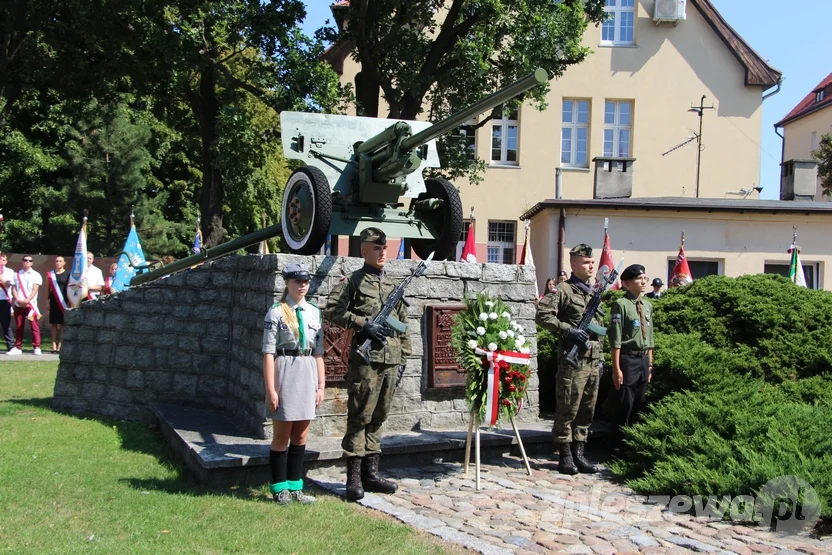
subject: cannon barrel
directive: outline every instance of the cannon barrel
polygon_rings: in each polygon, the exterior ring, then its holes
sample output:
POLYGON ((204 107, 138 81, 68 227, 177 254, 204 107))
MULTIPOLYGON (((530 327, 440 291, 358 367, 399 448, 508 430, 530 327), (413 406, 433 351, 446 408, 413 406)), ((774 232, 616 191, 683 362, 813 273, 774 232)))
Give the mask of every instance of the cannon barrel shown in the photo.
POLYGON ((548 80, 547 72, 542 68, 538 68, 531 74, 505 87, 482 99, 469 107, 442 120, 407 139, 402 142, 402 147, 405 151, 414 149, 455 129, 471 118, 487 111, 538 85, 545 84, 548 80))
POLYGON ((147 273, 138 274, 132 278, 129 285, 134 286, 148 282, 201 263, 207 262, 234 253, 238 250, 258 243, 263 240, 282 235, 282 228, 279 223, 216 246, 202 249, 199 253, 177 260, 170 264, 147 273))

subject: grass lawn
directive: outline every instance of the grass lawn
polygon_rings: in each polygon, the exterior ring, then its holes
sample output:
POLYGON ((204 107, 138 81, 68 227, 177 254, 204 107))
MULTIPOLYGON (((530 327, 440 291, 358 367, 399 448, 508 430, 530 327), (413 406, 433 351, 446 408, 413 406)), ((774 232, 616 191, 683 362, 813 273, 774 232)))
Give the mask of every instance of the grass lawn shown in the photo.
POLYGON ((0 371, 0 546, 14 553, 261 553, 383 553, 408 554, 468 552, 373 512, 319 492, 316 505, 280 507, 270 501, 266 487, 255 489, 213 490, 200 487, 175 460, 160 436, 146 424, 76 418, 50 410, 49 404, 58 363, 52 362, 2 362, 0 371))

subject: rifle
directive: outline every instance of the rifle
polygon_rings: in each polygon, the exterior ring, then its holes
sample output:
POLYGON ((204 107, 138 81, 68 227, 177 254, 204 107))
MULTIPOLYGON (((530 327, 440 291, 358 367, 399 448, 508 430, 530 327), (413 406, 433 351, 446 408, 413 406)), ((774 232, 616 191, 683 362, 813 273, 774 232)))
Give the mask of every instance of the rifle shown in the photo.
MULTIPOLYGON (((597 311, 599 314, 602 294, 615 282, 623 264, 623 257, 617 268, 613 269, 601 282, 592 295, 583 314, 580 322, 576 327, 580 330, 589 332, 601 337, 606 336, 606 329, 597 325, 592 321, 597 311)), ((578 367, 578 356, 584 354, 590 347, 590 341, 584 343, 573 342, 573 343, 566 357, 567 363, 574 367, 578 367)))
MULTIPOLYGON (((400 334, 406 333, 407 329, 407 325, 401 322, 391 314, 401 300, 403 300, 405 290, 414 277, 422 276, 435 255, 432 251, 429 256, 418 265, 411 275, 405 278, 393 291, 387 299, 378 313, 371 319, 371 323, 376 324, 382 323, 400 334)), ((367 337, 363 342, 355 351, 363 360, 366 364, 370 362, 370 350, 373 345, 373 341, 367 337)), ((386 338, 382 338, 379 348, 386 344, 386 338)))

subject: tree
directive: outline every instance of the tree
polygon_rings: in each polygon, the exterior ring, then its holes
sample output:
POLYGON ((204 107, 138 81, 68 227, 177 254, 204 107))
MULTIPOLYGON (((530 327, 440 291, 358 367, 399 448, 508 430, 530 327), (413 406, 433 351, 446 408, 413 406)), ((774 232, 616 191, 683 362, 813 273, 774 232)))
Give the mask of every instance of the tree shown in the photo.
MULTIPOLYGON (((352 57, 361 64, 361 71, 354 77, 358 115, 378 117, 380 92, 389 107, 387 118, 414 119, 426 109, 433 122, 471 103, 540 67, 548 71, 550 78, 560 77, 568 66, 582 62, 591 51, 580 43, 589 23, 599 24, 604 18, 604 0, 351 0, 348 5, 336 8, 336 19, 340 22, 339 29, 323 28, 318 35, 349 47, 352 57)), ((457 173, 468 173, 477 167, 476 161, 461 154, 460 141, 446 138, 439 142, 445 159, 449 159, 452 167, 446 170, 457 173)), ((536 88, 525 94, 540 109, 545 109, 548 86, 536 88)), ((489 115, 478 123, 481 127, 490 119, 489 115)))
POLYGON ((832 195, 832 134, 825 134, 822 138, 817 149, 813 153, 813 157, 818 161, 818 174, 823 192, 824 197, 832 195))

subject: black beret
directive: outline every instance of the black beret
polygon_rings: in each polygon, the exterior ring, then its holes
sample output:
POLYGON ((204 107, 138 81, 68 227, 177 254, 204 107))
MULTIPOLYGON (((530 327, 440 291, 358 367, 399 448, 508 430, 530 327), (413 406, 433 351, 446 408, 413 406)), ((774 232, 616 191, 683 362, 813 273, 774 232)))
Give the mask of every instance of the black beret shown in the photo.
POLYGON ((386 235, 380 228, 370 227, 363 230, 360 235, 360 242, 367 242, 379 245, 386 245, 386 235))
POLYGON ((282 269, 282 275, 284 279, 310 280, 310 275, 304 264, 300 263, 289 263, 282 269))
POLYGON ((646 273, 644 266, 640 264, 634 264, 629 266, 622 272, 621 276, 621 280, 625 281, 634 279, 646 273))
POLYGON ((663 281, 659 278, 654 278, 652 282, 652 286, 661 286, 663 285, 663 281))
POLYGON ((562 270, 561 270, 558 275, 559 277, 562 276, 567 276, 567 275, 566 271, 562 270))

